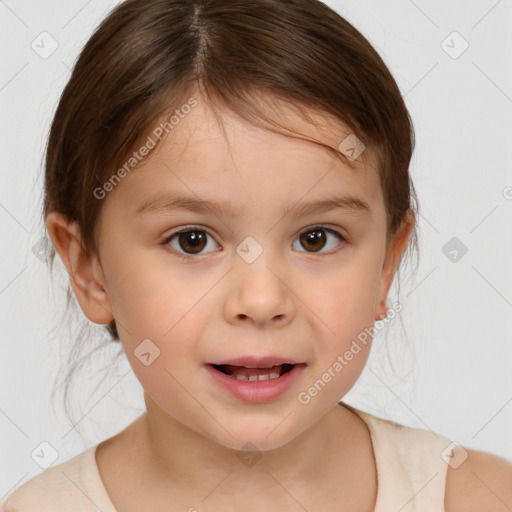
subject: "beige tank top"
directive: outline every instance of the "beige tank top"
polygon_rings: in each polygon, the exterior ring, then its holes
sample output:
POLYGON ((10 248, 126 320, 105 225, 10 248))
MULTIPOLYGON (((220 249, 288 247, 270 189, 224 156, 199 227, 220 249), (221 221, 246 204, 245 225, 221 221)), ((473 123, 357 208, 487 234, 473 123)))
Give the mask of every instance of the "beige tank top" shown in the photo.
POLYGON ((450 439, 425 429, 407 427, 377 417, 350 407, 367 425, 370 432, 377 469, 378 488, 375 512, 445 512, 444 504, 447 470, 448 465, 442 455, 451 444, 450 439))
MULTIPOLYGON (((343 404, 357 414, 368 426, 372 442, 377 469, 378 486, 375 512, 445 512, 444 501, 447 466, 441 455, 451 442, 447 438, 423 429, 401 426, 343 404)), ((102 482, 95 458, 96 444, 80 454, 60 464, 51 467, 21 485, 0 504, 0 512, 117 512, 112 503, 102 482)))

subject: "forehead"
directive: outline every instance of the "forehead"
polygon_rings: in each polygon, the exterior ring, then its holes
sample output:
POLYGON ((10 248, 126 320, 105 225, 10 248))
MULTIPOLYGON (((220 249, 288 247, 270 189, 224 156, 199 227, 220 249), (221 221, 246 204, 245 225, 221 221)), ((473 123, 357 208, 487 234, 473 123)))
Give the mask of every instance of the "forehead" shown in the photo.
MULTIPOLYGON (((187 116, 174 132, 164 142, 163 147, 182 159, 194 160, 203 157, 205 153, 211 156, 225 157, 227 148, 234 155, 256 146, 273 151, 274 159, 277 152, 287 158, 295 153, 303 157, 310 155, 311 159, 332 163, 336 157, 348 168, 362 168, 366 165, 365 161, 372 156, 372 151, 365 151, 350 165, 346 165, 349 161, 340 151, 341 145, 346 149, 345 139, 357 140, 351 129, 339 120, 326 113, 302 108, 279 100, 267 97, 259 102, 260 111, 278 125, 261 127, 256 125, 227 109, 218 111, 216 116, 207 103, 201 101, 191 114, 187 116), (330 147, 330 151, 313 141, 319 142, 330 147), (194 146, 194 150, 189 152, 190 146, 194 146)), ((369 166, 374 166, 375 162, 371 161, 369 166)), ((261 154, 259 158, 264 158, 266 154, 261 154)))
POLYGON ((348 137, 355 137, 347 126, 327 115, 311 111, 306 112, 311 122, 306 120, 291 106, 275 101, 263 112, 288 128, 290 136, 259 127, 226 110, 220 111, 217 118, 205 102, 198 99, 198 105, 167 135, 135 167, 116 187, 113 193, 128 208, 137 206, 155 192, 179 190, 202 199, 213 198, 238 204, 257 199, 261 193, 282 203, 285 196, 288 200, 311 199, 333 192, 333 188, 354 193, 364 194, 367 202, 377 203, 381 200, 376 155, 368 148, 349 167, 341 154, 337 157, 322 146, 309 141, 296 138, 296 134, 319 141, 335 149, 348 137))

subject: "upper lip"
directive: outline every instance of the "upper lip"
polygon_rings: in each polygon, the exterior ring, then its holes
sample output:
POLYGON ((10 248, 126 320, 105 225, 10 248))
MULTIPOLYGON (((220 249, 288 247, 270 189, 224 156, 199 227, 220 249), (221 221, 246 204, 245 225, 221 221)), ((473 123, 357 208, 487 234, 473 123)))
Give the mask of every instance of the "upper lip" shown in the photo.
POLYGON ((242 366, 248 368, 270 368, 274 366, 278 366, 284 364, 302 364, 292 359, 278 356, 253 357, 255 356, 246 356, 233 359, 214 362, 208 363, 214 365, 223 365, 242 366))

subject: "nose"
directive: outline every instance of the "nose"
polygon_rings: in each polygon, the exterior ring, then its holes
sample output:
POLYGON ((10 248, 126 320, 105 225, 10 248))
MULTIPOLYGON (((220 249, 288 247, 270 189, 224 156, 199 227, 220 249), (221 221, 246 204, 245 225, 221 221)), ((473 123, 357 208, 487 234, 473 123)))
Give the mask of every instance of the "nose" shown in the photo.
POLYGON ((224 305, 224 314, 229 322, 235 324, 242 322, 251 323, 258 326, 264 326, 269 325, 283 327, 292 321, 296 313, 296 308, 294 300, 293 288, 288 272, 279 272, 278 268, 262 255, 255 261, 249 264, 241 259, 237 261, 231 274, 232 284, 227 298, 224 305))

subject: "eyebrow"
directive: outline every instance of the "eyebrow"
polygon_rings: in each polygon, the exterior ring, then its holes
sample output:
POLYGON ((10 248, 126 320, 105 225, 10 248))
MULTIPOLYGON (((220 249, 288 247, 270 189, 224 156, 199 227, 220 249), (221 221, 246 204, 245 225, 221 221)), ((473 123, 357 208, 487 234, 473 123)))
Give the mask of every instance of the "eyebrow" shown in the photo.
MULTIPOLYGON (((155 212, 171 212, 175 210, 184 210, 202 214, 213 212, 224 217, 229 217, 233 218, 241 215, 241 211, 235 208, 230 204, 225 202, 209 201, 189 196, 174 196, 158 195, 147 199, 137 207, 136 213, 140 215, 155 212)), ((283 215, 289 215, 297 217, 320 213, 339 208, 356 214, 371 215, 372 211, 368 203, 361 199, 353 196, 345 196, 343 197, 331 197, 321 200, 310 202, 285 203, 283 206, 283 215)))

